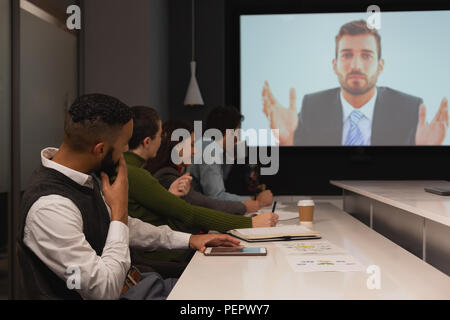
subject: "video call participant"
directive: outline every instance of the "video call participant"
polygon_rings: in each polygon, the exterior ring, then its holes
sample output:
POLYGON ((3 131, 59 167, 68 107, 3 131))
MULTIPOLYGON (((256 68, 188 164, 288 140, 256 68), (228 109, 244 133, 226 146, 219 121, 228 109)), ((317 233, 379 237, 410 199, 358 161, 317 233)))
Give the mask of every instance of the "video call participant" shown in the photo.
POLYGON ((303 96, 302 111, 297 118, 295 89, 290 89, 290 108, 285 108, 277 102, 269 87, 268 81, 264 85, 262 94, 263 100, 263 110, 269 121, 272 129, 279 129, 279 142, 281 146, 297 145, 302 146, 329 146, 342 145, 346 146, 389 145, 442 145, 448 125, 448 99, 443 98, 439 109, 431 123, 426 123, 426 108, 421 98, 415 97, 387 87, 376 87, 377 80, 384 67, 384 61, 381 57, 381 38, 377 31, 368 28, 365 20, 351 22, 342 26, 336 38, 336 55, 332 62, 333 68, 341 87, 303 96))
MULTIPOLYGON (((149 160, 145 166, 160 183, 164 187, 167 189, 178 179, 183 176, 182 172, 192 164, 195 150, 195 139, 193 127, 181 120, 170 120, 164 123, 162 130, 162 138, 161 145, 155 158, 149 160), (184 129, 189 131, 191 135, 190 140, 184 143, 189 143, 191 152, 190 157, 192 161, 188 164, 183 162, 179 165, 174 164, 171 158, 172 151, 180 142, 171 140, 172 134, 176 129, 184 129)), ((181 198, 191 204, 200 206, 233 214, 242 215, 246 213, 246 207, 242 202, 236 201, 219 200, 206 196, 190 187, 189 192, 181 198)), ((179 158, 184 159, 183 150, 178 150, 179 158)))
MULTIPOLYGON (((205 147, 212 143, 216 144, 217 148, 223 155, 223 164, 194 164, 187 169, 193 178, 192 185, 194 189, 209 197, 220 200, 239 201, 245 204, 247 212, 255 212, 261 207, 272 205, 273 197, 272 193, 269 189, 259 193, 254 199, 249 196, 241 196, 227 192, 225 186, 225 182, 232 168, 232 164, 226 164, 226 157, 229 157, 226 151, 227 130, 237 130, 241 128, 241 124, 243 117, 237 109, 233 107, 224 107, 220 106, 211 110, 207 117, 206 124, 204 130, 213 129, 219 130, 224 138, 219 141, 203 140, 203 151, 205 147)), ((235 146, 237 142, 236 136, 234 142, 235 146)))
POLYGON ((128 285, 124 286, 124 281, 130 268, 130 246, 148 250, 186 248, 205 250, 205 246, 238 246, 238 241, 226 235, 192 235, 171 230, 168 226, 157 227, 128 216, 128 188, 127 169, 122 153, 128 150, 128 143, 133 131, 133 122, 130 108, 115 98, 99 94, 80 96, 71 106, 65 120, 63 144, 58 148, 45 148, 41 154, 42 166, 35 171, 22 199, 22 217, 21 234, 18 240, 18 257, 21 275, 20 295, 29 299, 119 299, 165 299, 174 286, 176 279, 163 279, 155 272, 142 274, 142 280, 137 272, 130 272, 130 276, 136 281, 136 285, 127 280, 128 285), (108 177, 114 175, 117 167, 117 177, 112 185, 108 177))

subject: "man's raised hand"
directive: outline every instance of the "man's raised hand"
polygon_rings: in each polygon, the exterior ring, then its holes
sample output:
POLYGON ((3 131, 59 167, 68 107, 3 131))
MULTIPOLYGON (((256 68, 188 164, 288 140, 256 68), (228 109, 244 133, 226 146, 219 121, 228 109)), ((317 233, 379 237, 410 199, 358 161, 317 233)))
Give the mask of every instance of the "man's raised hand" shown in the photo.
POLYGON ((294 134, 298 124, 298 120, 296 104, 296 93, 294 88, 290 88, 290 104, 288 109, 278 103, 270 89, 268 82, 265 81, 262 92, 263 106, 263 110, 270 123, 271 130, 279 129, 278 135, 274 130, 274 134, 279 141, 281 146, 292 146, 294 142, 294 134))
POLYGON ((449 124, 448 107, 448 100, 444 97, 442 101, 439 109, 432 121, 428 124, 426 121, 426 107, 422 104, 419 108, 419 117, 417 129, 416 134, 416 145, 441 145, 445 138, 446 134, 446 130, 449 124))

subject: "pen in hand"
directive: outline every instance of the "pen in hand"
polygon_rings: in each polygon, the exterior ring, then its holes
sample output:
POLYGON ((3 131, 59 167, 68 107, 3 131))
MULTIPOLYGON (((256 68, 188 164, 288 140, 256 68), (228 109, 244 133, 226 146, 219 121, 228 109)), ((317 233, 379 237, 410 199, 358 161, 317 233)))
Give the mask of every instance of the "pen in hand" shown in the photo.
POLYGON ((273 208, 272 207, 272 212, 275 213, 275 209, 276 207, 277 201, 274 201, 273 208))

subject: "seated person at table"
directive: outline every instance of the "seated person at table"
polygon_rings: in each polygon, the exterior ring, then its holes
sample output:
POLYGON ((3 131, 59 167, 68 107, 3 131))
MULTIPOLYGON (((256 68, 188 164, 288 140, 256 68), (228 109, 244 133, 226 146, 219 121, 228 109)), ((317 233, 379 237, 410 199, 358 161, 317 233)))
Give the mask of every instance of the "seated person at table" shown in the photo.
MULTIPOLYGON (((178 141, 172 141, 171 137, 173 132, 178 129, 184 129, 190 132, 190 139, 182 143, 190 143, 190 153, 191 163, 195 152, 194 145, 195 138, 192 126, 181 120, 170 120, 164 123, 162 130, 162 141, 156 157, 148 160, 145 168, 150 171, 155 178, 159 180, 160 184, 167 189, 179 178, 182 176, 182 173, 190 164, 183 162, 178 166, 173 162, 171 157, 173 150, 179 143, 178 141)), ((189 192, 181 198, 191 204, 209 208, 234 214, 242 215, 246 213, 246 207, 241 201, 235 201, 219 200, 206 196, 190 187, 189 192)), ((179 150, 179 156, 182 161, 183 157, 183 150, 179 150)))
MULTIPOLYGON (((161 121, 156 111, 152 108, 138 106, 132 108, 134 116, 134 123, 133 134, 129 142, 130 151, 124 154, 128 169, 129 193, 129 215, 155 225, 167 224, 173 229, 179 231, 185 231, 207 232, 211 230, 222 232, 237 228, 265 227, 276 226, 279 217, 270 211, 251 218, 226 213, 198 206, 194 206, 181 199, 164 188, 148 171, 143 168, 147 160, 155 157, 161 144, 161 121)), ((159 255, 151 253, 145 253, 145 257, 162 261, 183 261, 190 260, 191 252, 181 252, 174 254, 169 252, 163 255, 159 255)), ((185 195, 189 184, 185 183, 178 183, 186 190, 181 194, 185 195)), ((176 193, 181 190, 175 187, 172 192, 176 193)), ((187 177, 181 177, 181 181, 187 177)))
POLYGON ((17 240, 17 250, 20 299, 165 299, 175 284, 176 279, 164 279, 156 272, 142 273, 142 280, 135 276, 133 284, 123 285, 131 265, 130 247, 150 250, 191 248, 205 251, 205 245, 239 245, 234 239, 226 235, 192 235, 171 230, 167 225, 157 227, 128 216, 128 191, 127 168, 123 157, 133 130, 132 112, 128 106, 113 97, 97 94, 78 97, 69 109, 64 124, 64 139, 59 149, 46 147, 41 153, 41 164, 33 174, 22 198, 20 236, 17 240), (112 186, 108 176, 117 175, 112 186))
MULTIPOLYGON (((273 196, 270 190, 266 190, 258 194, 254 199, 249 196, 241 196, 227 192, 225 188, 225 182, 232 168, 232 164, 227 164, 224 158, 223 164, 218 163, 208 164, 204 163, 200 164, 194 164, 187 169, 193 178, 192 185, 194 189, 209 197, 220 200, 239 201, 245 204, 247 212, 253 212, 258 211, 260 207, 268 206, 272 204, 273 196)), ((243 117, 235 107, 215 107, 209 114, 206 121, 205 131, 209 129, 218 129, 222 135, 223 139, 216 141, 203 139, 203 150, 210 144, 215 143, 216 150, 222 150, 223 158, 228 157, 226 142, 229 139, 225 138, 230 134, 229 130, 236 130, 240 128, 243 117)), ((236 137, 234 137, 234 145, 238 142, 236 137)))

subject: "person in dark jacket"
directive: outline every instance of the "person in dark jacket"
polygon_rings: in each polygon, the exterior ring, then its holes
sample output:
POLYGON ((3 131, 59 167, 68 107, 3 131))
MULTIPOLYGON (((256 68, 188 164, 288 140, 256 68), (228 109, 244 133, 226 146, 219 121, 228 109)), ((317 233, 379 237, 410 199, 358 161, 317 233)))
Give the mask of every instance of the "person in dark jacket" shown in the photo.
MULTIPOLYGON (((181 120, 168 120, 163 126, 161 146, 157 154, 156 158, 148 160, 145 168, 150 171, 155 178, 159 180, 160 184, 167 189, 169 189, 173 182, 181 176, 188 164, 177 165, 172 162, 171 157, 172 151, 179 142, 171 140, 172 133, 177 129, 185 129, 191 132, 191 153, 193 157, 195 151, 194 146, 193 127, 181 120)), ((180 197, 184 200, 194 205, 200 206, 233 214, 242 215, 246 213, 246 207, 242 202, 236 201, 216 200, 218 199, 211 198, 191 188, 189 192, 184 196, 180 197)))

